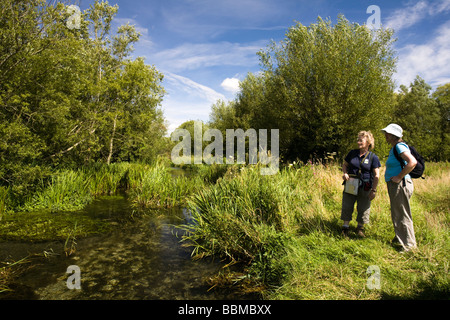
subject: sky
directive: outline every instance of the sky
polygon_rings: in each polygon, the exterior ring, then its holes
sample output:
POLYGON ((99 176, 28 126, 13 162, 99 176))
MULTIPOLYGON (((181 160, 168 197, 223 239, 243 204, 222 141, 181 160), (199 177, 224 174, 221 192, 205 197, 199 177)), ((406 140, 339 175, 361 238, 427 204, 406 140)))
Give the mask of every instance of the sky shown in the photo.
MULTIPOLYGON (((397 86, 410 84, 418 74, 434 89, 438 86, 450 82, 450 0, 360 0, 356 1, 324 0, 121 0, 109 0, 110 5, 118 5, 119 9, 112 26, 115 31, 118 26, 128 23, 134 25, 141 34, 140 40, 134 47, 132 58, 144 57, 147 64, 153 65, 164 74, 163 86, 167 92, 161 106, 167 121, 169 134, 187 120, 208 121, 212 105, 219 99, 226 101, 233 100, 239 90, 239 83, 250 72, 254 73, 260 70, 258 51, 266 48, 273 41, 278 42, 284 39, 286 31, 298 22, 306 26, 316 22, 319 16, 335 23, 339 14, 343 14, 350 22, 365 24, 375 12, 366 10, 372 5, 379 6, 381 27, 394 28, 396 41, 394 47, 398 58, 397 71, 394 77, 397 86)), ((71 0, 84 11, 94 0, 71 0)))

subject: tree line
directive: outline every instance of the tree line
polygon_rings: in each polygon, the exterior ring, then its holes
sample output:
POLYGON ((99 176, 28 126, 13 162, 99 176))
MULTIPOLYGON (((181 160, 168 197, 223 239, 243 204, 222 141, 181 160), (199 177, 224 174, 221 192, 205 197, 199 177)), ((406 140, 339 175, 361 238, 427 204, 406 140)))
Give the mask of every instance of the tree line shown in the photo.
POLYGON ((367 26, 351 23, 341 15, 334 26, 331 21, 318 18, 316 23, 306 26, 298 23, 287 31, 285 39, 279 43, 274 43, 259 52, 261 71, 250 74, 240 83, 240 91, 235 99, 229 102, 217 101, 212 107, 209 126, 224 131, 228 128, 280 129, 280 155, 286 161, 321 159, 335 153, 342 159, 350 149, 355 148, 356 134, 361 130, 372 130, 376 139, 376 152, 382 157, 387 156, 389 149, 380 130, 393 121, 402 126, 405 132, 405 140, 416 147, 427 160, 441 161, 450 159, 450 133, 449 129, 450 111, 450 83, 440 86, 433 93, 431 86, 418 76, 409 86, 401 85, 397 91, 393 78, 397 61, 393 47, 393 30, 387 29, 369 30, 367 26))
MULTIPOLYGON (((70 20, 73 14, 63 2, 42 0, 5 0, 0 3, 0 187, 9 187, 19 200, 56 168, 89 165, 97 162, 152 161, 161 153, 167 153, 174 144, 166 136, 165 120, 160 106, 164 96, 163 74, 140 58, 130 59, 134 44, 140 37, 134 26, 127 24, 112 31, 112 22, 119 8, 98 0, 81 14, 75 28, 70 20)), ((450 156, 449 138, 450 100, 449 95, 450 83, 434 90, 419 77, 408 87, 402 85, 396 92, 393 80, 396 63, 392 30, 371 31, 340 16, 336 25, 319 17, 316 23, 306 27, 299 23, 288 29, 284 40, 270 45, 259 53, 261 70, 246 77, 240 84, 241 90, 232 102, 217 101, 211 108, 210 121, 204 128, 217 128, 225 135, 225 129, 280 129, 280 160, 287 161, 323 158, 332 152, 342 156, 352 147, 358 130, 372 130, 377 140, 376 150, 382 157, 389 150, 379 129, 391 122, 399 123, 405 130, 405 139, 414 146, 429 160, 448 160, 450 156)), ((181 126, 192 129, 192 121, 181 126)))
POLYGON ((130 59, 130 54, 140 35, 132 25, 126 24, 113 31, 111 25, 118 8, 105 2, 95 1, 86 11, 80 12, 79 27, 70 26, 73 11, 68 10, 68 6, 60 2, 41 0, 2 0, 0 6, 0 186, 12 187, 18 195, 24 194, 40 179, 48 175, 52 168, 88 165, 95 162, 150 161, 164 148, 166 128, 160 104, 164 96, 163 76, 155 67, 145 64, 143 58, 130 59))

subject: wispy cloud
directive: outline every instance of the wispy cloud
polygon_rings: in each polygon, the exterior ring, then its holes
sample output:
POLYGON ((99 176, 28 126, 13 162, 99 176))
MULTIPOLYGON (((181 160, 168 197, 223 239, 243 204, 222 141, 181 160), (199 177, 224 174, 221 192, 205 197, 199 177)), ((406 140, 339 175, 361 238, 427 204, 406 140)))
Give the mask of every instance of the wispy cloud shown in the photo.
POLYGON ((222 66, 250 66, 257 65, 258 61, 257 52, 267 44, 264 42, 257 42, 248 44, 244 44, 225 42, 219 42, 217 43, 206 43, 196 44, 186 43, 177 47, 160 51, 150 56, 153 62, 162 68, 170 70, 172 72, 177 72, 196 69, 205 67, 222 66))
POLYGON ((391 28, 398 32, 403 29, 408 28, 425 19, 436 15, 441 13, 450 11, 450 0, 446 0, 436 1, 431 2, 425 0, 421 0, 414 4, 410 3, 405 7, 395 10, 386 20, 385 25, 387 28, 391 28))
POLYGON ((398 50, 399 60, 397 70, 395 77, 398 85, 409 85, 418 74, 434 87, 450 82, 450 70, 448 66, 450 66, 450 22, 448 22, 439 27, 435 34, 430 35, 432 39, 424 44, 410 44, 398 50))
POLYGON ((232 29, 259 28, 272 27, 274 26, 266 24, 287 13, 289 9, 281 5, 278 0, 223 0, 219 1, 203 0, 180 0, 168 7, 163 8, 162 15, 166 27, 175 33, 192 38, 203 39, 214 37, 228 30, 232 29))
POLYGON ((164 72, 165 76, 165 81, 167 81, 171 86, 188 94, 192 97, 197 97, 212 103, 216 102, 219 99, 225 100, 225 96, 206 86, 200 84, 188 78, 166 71, 164 72))
POLYGON ((165 88, 168 92, 163 102, 163 109, 165 116, 169 123, 169 133, 176 129, 179 125, 188 120, 199 120, 208 121, 211 105, 218 100, 226 100, 226 97, 222 94, 217 92, 211 88, 196 82, 188 78, 166 71, 162 71, 165 75, 164 84, 165 88))

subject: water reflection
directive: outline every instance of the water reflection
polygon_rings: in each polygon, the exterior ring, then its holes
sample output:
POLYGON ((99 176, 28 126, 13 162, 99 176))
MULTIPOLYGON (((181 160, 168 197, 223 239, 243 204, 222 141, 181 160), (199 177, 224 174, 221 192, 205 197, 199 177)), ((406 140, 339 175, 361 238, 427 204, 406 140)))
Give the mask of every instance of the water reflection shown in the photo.
MULTIPOLYGON (((129 202, 124 197, 111 197, 95 201, 85 209, 85 213, 100 216, 116 226, 112 231, 104 235, 92 236, 77 240, 76 253, 68 258, 61 254, 48 256, 20 277, 18 285, 28 289, 27 295, 15 298, 48 299, 191 299, 233 299, 240 298, 228 292, 214 290, 208 291, 207 279, 217 273, 223 265, 220 261, 206 260, 193 261, 190 256, 191 249, 182 246, 173 231, 173 225, 185 224, 190 215, 180 210, 171 210, 143 215, 132 215, 129 202), (67 277, 66 270, 69 265, 78 265, 81 270, 81 290, 68 290, 66 283, 67 277)), ((61 244, 52 243, 60 248, 54 250, 51 243, 38 245, 29 251, 45 247, 48 252, 61 252, 61 244)))

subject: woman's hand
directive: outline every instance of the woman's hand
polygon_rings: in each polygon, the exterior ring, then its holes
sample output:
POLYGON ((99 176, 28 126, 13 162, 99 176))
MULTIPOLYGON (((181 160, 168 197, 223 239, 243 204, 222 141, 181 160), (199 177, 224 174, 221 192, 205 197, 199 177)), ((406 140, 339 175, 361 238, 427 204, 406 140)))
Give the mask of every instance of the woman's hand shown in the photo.
POLYGON ((403 178, 401 178, 398 176, 394 176, 393 178, 392 176, 390 180, 395 183, 398 184, 401 182, 403 178))
POLYGON ((344 181, 348 181, 350 177, 349 176, 347 173, 344 173, 343 178, 344 181))
POLYGON ((369 192, 369 196, 368 196, 370 201, 371 201, 375 198, 376 194, 376 192, 372 190, 369 192))
POLYGON ((413 170, 417 163, 417 161, 412 155, 409 151, 404 151, 404 152, 400 154, 401 158, 406 161, 406 164, 402 170, 397 176, 391 177, 391 181, 397 184, 401 182, 405 176, 413 170))

